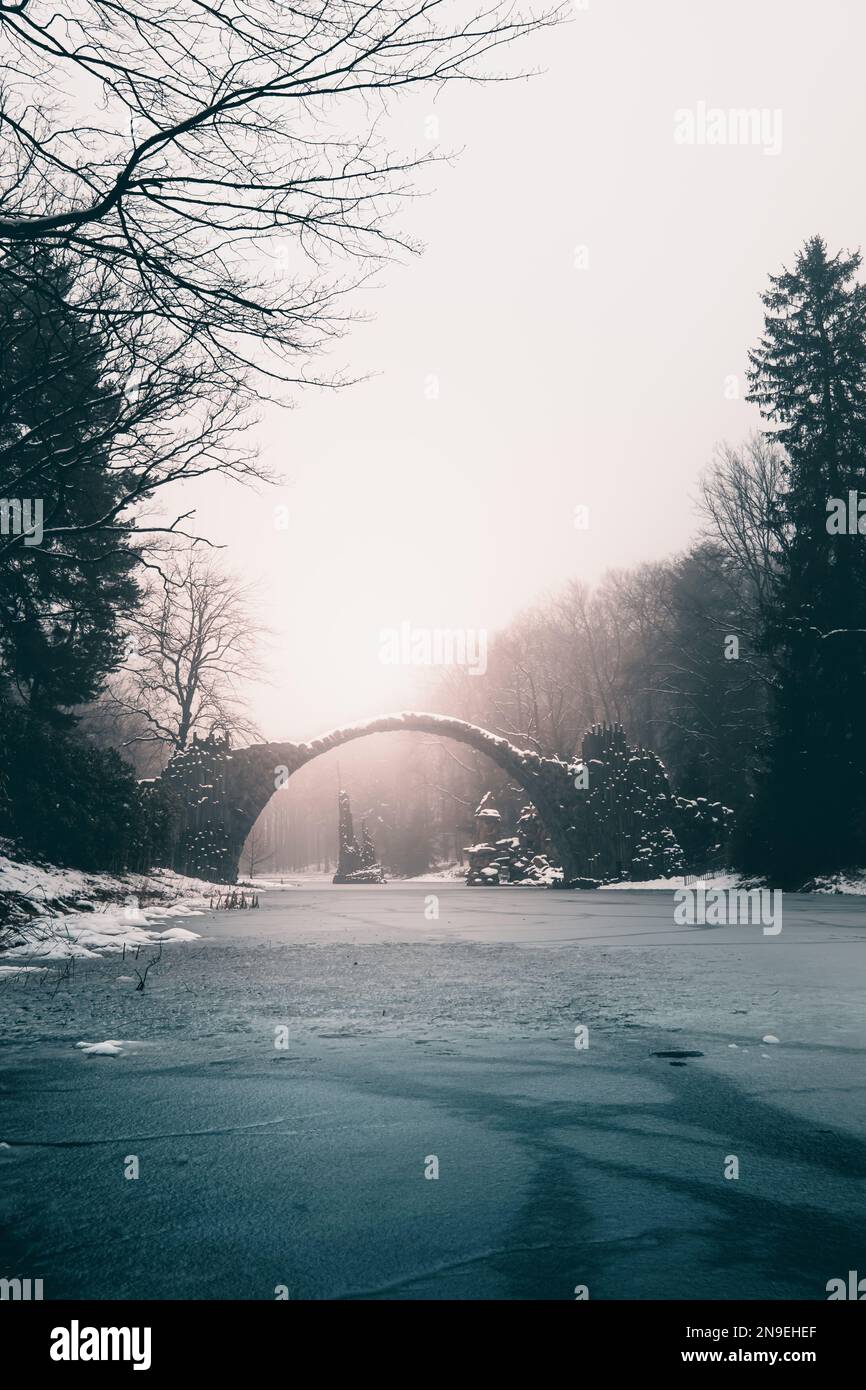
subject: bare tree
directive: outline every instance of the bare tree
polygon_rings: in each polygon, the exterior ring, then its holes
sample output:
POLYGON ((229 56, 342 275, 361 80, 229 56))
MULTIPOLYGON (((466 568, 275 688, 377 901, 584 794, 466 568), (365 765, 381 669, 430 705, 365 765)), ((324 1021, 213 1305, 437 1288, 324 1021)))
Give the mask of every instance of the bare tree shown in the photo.
POLYGON ((500 48, 566 16, 566 4, 524 16, 507 0, 472 9, 462 0, 302 0, 286 6, 271 0, 181 0, 167 8, 160 0, 72 0, 59 11, 47 0, 0 0, 0 49, 7 75, 0 92, 0 248, 46 241, 66 249, 104 278, 115 302, 118 329, 129 321, 128 301, 182 340, 193 334, 197 351, 233 379, 252 364, 280 382, 308 380, 307 363, 324 338, 340 329, 340 291, 361 281, 396 246, 415 248, 387 227, 394 201, 410 192, 413 173, 428 157, 393 152, 381 132, 389 95, 452 81, 502 80, 487 62, 500 48), (274 279, 260 254, 282 248, 286 274, 274 279))
POLYGON ((252 880, 260 870, 271 867, 274 855, 274 851, 260 824, 257 822, 250 831, 245 844, 241 862, 245 865, 244 874, 252 880))
POLYGON ((257 730, 244 713, 243 685, 259 673, 258 647, 264 630, 254 619, 252 588, 221 570, 212 555, 195 549, 175 556, 158 579, 154 578, 130 627, 132 656, 111 688, 111 700, 122 715, 135 721, 128 743, 155 742, 163 744, 169 753, 187 747, 194 733, 256 736, 257 730))
POLYGON ((781 511, 785 484, 784 470, 785 456, 779 446, 757 433, 739 450, 726 445, 720 446, 702 484, 701 505, 707 525, 707 539, 721 549, 730 562, 730 570, 755 631, 759 625, 758 618, 773 604, 781 557, 787 548, 790 536, 781 511))
MULTIPOLYGON (((0 386, 0 469, 5 497, 38 498, 44 507, 38 549, 56 569, 81 564, 80 546, 89 545, 88 563, 100 563, 117 554, 119 544, 136 560, 157 548, 160 535, 184 535, 190 514, 168 521, 147 514, 155 498, 167 485, 217 472, 245 482, 269 477, 241 436, 248 421, 245 396, 199 348, 192 328, 168 337, 148 315, 141 287, 119 300, 103 274, 95 274, 69 253, 24 245, 0 253, 0 333, 4 347, 0 386), (103 482, 83 496, 77 494, 83 469, 99 469, 103 482), (124 322, 114 322, 121 308, 124 322)), ((19 529, 2 528, 0 560, 23 560, 33 548, 33 538, 19 529)))

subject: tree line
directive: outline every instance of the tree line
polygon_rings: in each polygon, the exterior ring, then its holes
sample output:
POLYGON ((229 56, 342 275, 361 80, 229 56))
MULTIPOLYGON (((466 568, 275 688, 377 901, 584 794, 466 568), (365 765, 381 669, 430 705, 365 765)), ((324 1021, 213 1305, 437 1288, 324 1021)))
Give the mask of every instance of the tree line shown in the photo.
MULTIPOLYGON (((697 539, 684 554, 608 575, 595 588, 575 580, 516 619, 491 642, 486 678, 452 667, 434 694, 438 706, 547 754, 570 757, 587 727, 597 721, 620 722, 631 741, 659 752, 677 793, 724 804, 734 811, 728 857, 737 866, 789 887, 866 862, 866 745, 861 732, 866 689, 866 290, 859 278, 860 254, 829 254, 824 240, 814 236, 798 251, 792 267, 768 278, 763 337, 749 354, 749 399, 757 405, 767 426, 739 447, 720 446, 702 478, 697 539)), ((466 801, 466 782, 453 793, 466 801)), ((469 799, 481 788, 474 777, 469 799)))
MULTIPOLYGON (((494 636, 483 679, 454 666, 428 692, 427 703, 545 753, 570 758, 589 724, 622 723, 632 741, 660 752, 678 795, 732 808, 731 863, 789 885, 862 862, 866 823, 866 763, 857 716, 866 694, 866 496, 863 483, 866 322, 859 255, 830 255, 819 237, 798 252, 792 269, 770 277, 763 337, 750 354, 749 395, 766 419, 766 428, 739 447, 720 446, 702 480, 698 537, 684 555, 609 574, 595 588, 572 580, 494 636)), ((56 309, 70 289, 67 271, 50 262, 58 297, 47 323, 41 299, 0 298, 11 346, 3 372, 3 456, 23 479, 36 477, 53 500, 42 526, 57 539, 31 546, 7 524, 0 584, 0 656, 3 679, 3 832, 90 866, 130 859, 135 844, 153 853, 152 805, 145 804, 131 767, 155 773, 196 734, 256 735, 244 712, 239 683, 255 663, 260 637, 248 590, 224 571, 213 555, 185 545, 173 527, 143 539, 115 502, 130 481, 111 453, 126 435, 125 409, 99 329, 56 309)), ((434 747, 421 753, 411 792, 398 790, 380 759, 378 822, 394 868, 418 872, 440 853, 450 853, 470 826, 472 802, 491 783, 515 818, 520 796, 464 749, 434 747)))
MULTIPOLYGON (((729 807, 727 862, 789 888, 866 863, 866 746, 860 729, 866 697, 866 297, 859 254, 830 253, 820 236, 804 243, 790 268, 768 278, 763 335, 749 355, 749 396, 764 417, 765 428, 739 446, 720 445, 701 478, 696 539, 684 554, 608 574, 596 587, 574 580, 519 616, 490 640, 486 676, 453 665, 422 697, 436 711, 464 718, 542 753, 571 759, 587 727, 597 722, 622 723, 630 741, 658 751, 678 795, 701 805, 729 807)), ((358 762, 354 784, 360 804, 387 806, 379 834, 386 864, 397 872, 418 873, 472 834, 472 811, 485 789, 492 788, 512 834, 524 795, 488 763, 460 746, 419 749, 410 783, 393 753, 389 772, 379 757, 375 777, 358 762)), ((269 810, 273 861, 286 851, 303 860, 304 828, 295 825, 290 842, 278 832, 287 808, 269 810)), ((318 825, 331 804, 327 773, 309 771, 318 825)))

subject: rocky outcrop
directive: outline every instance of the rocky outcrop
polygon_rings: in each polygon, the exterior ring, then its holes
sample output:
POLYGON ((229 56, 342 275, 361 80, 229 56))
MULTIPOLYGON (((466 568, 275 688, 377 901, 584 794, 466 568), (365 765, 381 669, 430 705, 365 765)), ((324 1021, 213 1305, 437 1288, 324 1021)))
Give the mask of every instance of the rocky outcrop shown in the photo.
POLYGON ((339 848, 337 869, 332 881, 336 884, 367 883, 384 883, 386 879, 382 867, 376 860, 375 848, 362 821, 361 844, 355 838, 349 796, 342 789, 339 794, 339 848))

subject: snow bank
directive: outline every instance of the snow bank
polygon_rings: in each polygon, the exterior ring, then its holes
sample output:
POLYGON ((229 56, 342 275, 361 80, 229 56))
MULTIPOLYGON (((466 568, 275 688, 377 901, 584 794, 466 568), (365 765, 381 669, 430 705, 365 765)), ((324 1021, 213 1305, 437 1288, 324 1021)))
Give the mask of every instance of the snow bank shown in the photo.
MULTIPOLYGON (((642 881, 622 881, 600 885, 603 890, 677 890, 685 886, 718 889, 753 888, 766 885, 766 879, 758 877, 744 877, 735 873, 716 873, 689 879, 688 885, 683 875, 642 881)), ((796 891, 808 893, 866 895, 866 869, 809 879, 796 891)))
POLYGON ((0 939, 5 972, 23 967, 4 963, 21 959, 60 960, 71 957, 92 957, 166 942, 184 942, 198 939, 200 934, 179 926, 155 927, 166 919, 203 915, 217 886, 161 869, 147 875, 123 875, 91 874, 46 864, 21 863, 0 852, 0 922, 8 924, 0 939))
POLYGON ((465 882, 468 865, 456 863, 440 866, 418 875, 413 875, 397 879, 400 883, 454 881, 465 882))
POLYGON ((624 880, 600 885, 600 890, 663 890, 672 891, 686 886, 719 889, 728 889, 746 886, 746 881, 737 873, 714 873, 693 878, 690 875, 688 885, 683 875, 639 881, 624 880))
POLYGON ((20 930, 21 940, 5 949, 1 955, 4 962, 21 959, 52 961, 70 958, 89 958, 128 951, 165 942, 184 942, 200 939, 200 934, 178 927, 162 930, 148 929, 138 924, 139 920, 148 921, 151 916, 165 915, 166 909, 148 909, 146 913, 134 910, 131 921, 124 918, 125 908, 54 917, 42 917, 20 930))
POLYGON ((845 894, 862 895, 866 894, 866 868, 848 873, 840 873, 831 876, 815 878, 805 885, 803 891, 812 891, 825 894, 845 894))

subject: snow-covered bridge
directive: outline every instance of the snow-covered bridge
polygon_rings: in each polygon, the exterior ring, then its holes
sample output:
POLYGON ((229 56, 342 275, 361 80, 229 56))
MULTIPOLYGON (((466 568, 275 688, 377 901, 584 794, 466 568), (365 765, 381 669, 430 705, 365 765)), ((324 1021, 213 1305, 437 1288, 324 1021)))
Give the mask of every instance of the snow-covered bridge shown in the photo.
POLYGON ((537 811, 550 841, 551 853, 563 869, 566 882, 583 875, 627 869, 639 835, 654 823, 671 797, 663 768, 654 754, 629 749, 620 730, 593 731, 584 741, 583 755, 592 776, 588 790, 578 776, 580 759, 568 762, 516 746, 508 740, 457 718, 422 712, 404 712, 386 715, 334 730, 308 743, 273 742, 235 750, 218 740, 199 741, 172 759, 158 785, 169 800, 174 828, 172 862, 179 871, 235 882, 240 855, 247 835, 270 798, 291 775, 313 759, 352 740, 379 733, 406 732, 436 735, 463 743, 486 755, 522 788, 537 811))

